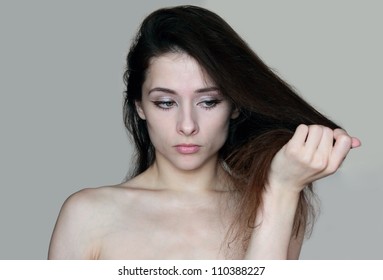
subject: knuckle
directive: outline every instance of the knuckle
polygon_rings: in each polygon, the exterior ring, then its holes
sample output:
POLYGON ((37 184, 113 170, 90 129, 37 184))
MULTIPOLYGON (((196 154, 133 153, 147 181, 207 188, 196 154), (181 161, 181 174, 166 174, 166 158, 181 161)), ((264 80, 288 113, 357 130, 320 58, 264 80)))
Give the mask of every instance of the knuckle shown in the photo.
POLYGON ((347 134, 345 130, 341 128, 336 128, 334 131, 334 133, 339 134, 347 134))
POLYGON ((287 145, 285 151, 285 152, 288 157, 295 157, 296 154, 297 156, 299 149, 294 145, 287 145))
POLYGON ((300 124, 297 128, 296 130, 308 131, 309 127, 309 126, 304 124, 300 124))
POLYGON ((309 129, 310 133, 314 132, 319 134, 322 133, 323 133, 323 128, 324 128, 323 126, 314 124, 315 125, 310 125, 309 129))
POLYGON ((338 170, 338 166, 336 165, 329 165, 326 170, 329 175, 333 174, 338 170))
POLYGON ((334 132, 331 128, 327 127, 323 127, 323 133, 327 135, 333 135, 334 132))
POLYGON ((312 164, 312 168, 316 171, 321 171, 325 170, 328 166, 328 159, 323 157, 322 158, 316 159, 312 164))
POLYGON ((308 167, 312 167, 312 159, 311 155, 306 153, 307 154, 302 155, 299 159, 299 162, 303 165, 308 167))
POLYGON ((305 124, 300 124, 299 123, 298 128, 306 128, 309 126, 305 124))
POLYGON ((339 135, 335 140, 335 144, 340 148, 337 149, 340 149, 345 152, 347 152, 346 150, 351 148, 352 146, 352 138, 349 136, 345 134, 341 134, 343 135, 339 135))
POLYGON ((339 135, 338 141, 345 145, 346 146, 350 146, 351 148, 352 141, 351 137, 345 134, 344 134, 340 136, 339 135))

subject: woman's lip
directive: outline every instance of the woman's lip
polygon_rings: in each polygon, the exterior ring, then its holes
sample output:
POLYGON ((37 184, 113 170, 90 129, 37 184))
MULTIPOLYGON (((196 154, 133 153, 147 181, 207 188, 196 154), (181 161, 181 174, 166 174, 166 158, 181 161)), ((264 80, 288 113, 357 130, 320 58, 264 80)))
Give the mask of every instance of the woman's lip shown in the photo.
POLYGON ((200 147, 199 145, 191 144, 178 144, 180 145, 176 145, 175 147, 178 152, 182 154, 191 154, 195 153, 199 151, 200 147))

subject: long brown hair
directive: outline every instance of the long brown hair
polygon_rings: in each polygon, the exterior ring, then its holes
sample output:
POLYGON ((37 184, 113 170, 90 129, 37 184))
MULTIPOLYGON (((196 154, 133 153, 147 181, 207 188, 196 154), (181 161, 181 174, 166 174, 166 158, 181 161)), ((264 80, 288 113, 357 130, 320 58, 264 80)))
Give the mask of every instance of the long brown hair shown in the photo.
MULTIPOLYGON (((151 143, 145 121, 140 119, 135 108, 135 101, 141 100, 141 90, 150 59, 171 52, 183 52, 194 58, 225 95, 241 113, 237 119, 231 121, 228 138, 220 153, 220 159, 225 165, 238 194, 237 215, 232 233, 235 240, 241 240, 246 247, 249 228, 253 227, 257 211, 262 203, 262 193, 267 182, 270 165, 274 156, 289 140, 299 124, 320 124, 334 129, 340 127, 321 114, 305 101, 284 81, 280 78, 263 62, 237 33, 220 17, 211 11, 195 6, 179 6, 155 11, 144 19, 127 56, 127 68, 124 74, 124 80, 127 86, 124 107, 124 122, 132 136, 136 147, 136 162, 130 178, 140 174, 153 164, 155 157, 154 148, 151 143)), ((294 224, 294 233, 298 234, 300 227, 308 224, 310 215, 314 213, 311 209, 312 186, 311 185, 301 193, 294 224)))

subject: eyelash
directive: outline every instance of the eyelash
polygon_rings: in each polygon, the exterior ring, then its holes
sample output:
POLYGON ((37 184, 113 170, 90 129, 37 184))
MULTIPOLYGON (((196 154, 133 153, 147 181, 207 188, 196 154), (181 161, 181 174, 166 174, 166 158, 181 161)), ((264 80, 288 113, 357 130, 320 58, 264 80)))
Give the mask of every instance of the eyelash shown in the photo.
MULTIPOLYGON (((171 101, 153 101, 153 102, 158 108, 166 111, 171 109, 176 103, 177 102, 171 101)), ((214 99, 212 100, 207 100, 199 102, 198 104, 206 104, 200 108, 202 108, 206 110, 210 110, 214 108, 220 103, 222 102, 222 100, 214 99)))
POLYGON ((220 103, 222 102, 222 100, 214 99, 210 100, 206 100, 199 103, 198 104, 204 103, 205 104, 202 108, 206 110, 210 110, 214 108, 220 103), (209 104, 211 105, 206 105, 209 104))
POLYGON ((153 101, 154 105, 161 109, 167 111, 165 110, 170 110, 171 108, 175 103, 174 101, 153 101), (170 106, 168 105, 171 104, 170 106))

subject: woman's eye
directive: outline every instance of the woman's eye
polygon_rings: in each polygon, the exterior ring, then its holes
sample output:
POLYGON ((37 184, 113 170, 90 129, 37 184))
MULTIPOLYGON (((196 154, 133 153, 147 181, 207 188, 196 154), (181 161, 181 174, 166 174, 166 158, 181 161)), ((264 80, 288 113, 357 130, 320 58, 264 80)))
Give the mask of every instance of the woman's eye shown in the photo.
POLYGON ((158 107, 165 110, 169 109, 173 107, 174 107, 175 103, 174 101, 154 101, 153 103, 158 107))
POLYGON ((200 103, 202 107, 203 108, 207 109, 211 109, 215 107, 215 106, 221 102, 220 100, 207 100, 200 102, 200 103))

